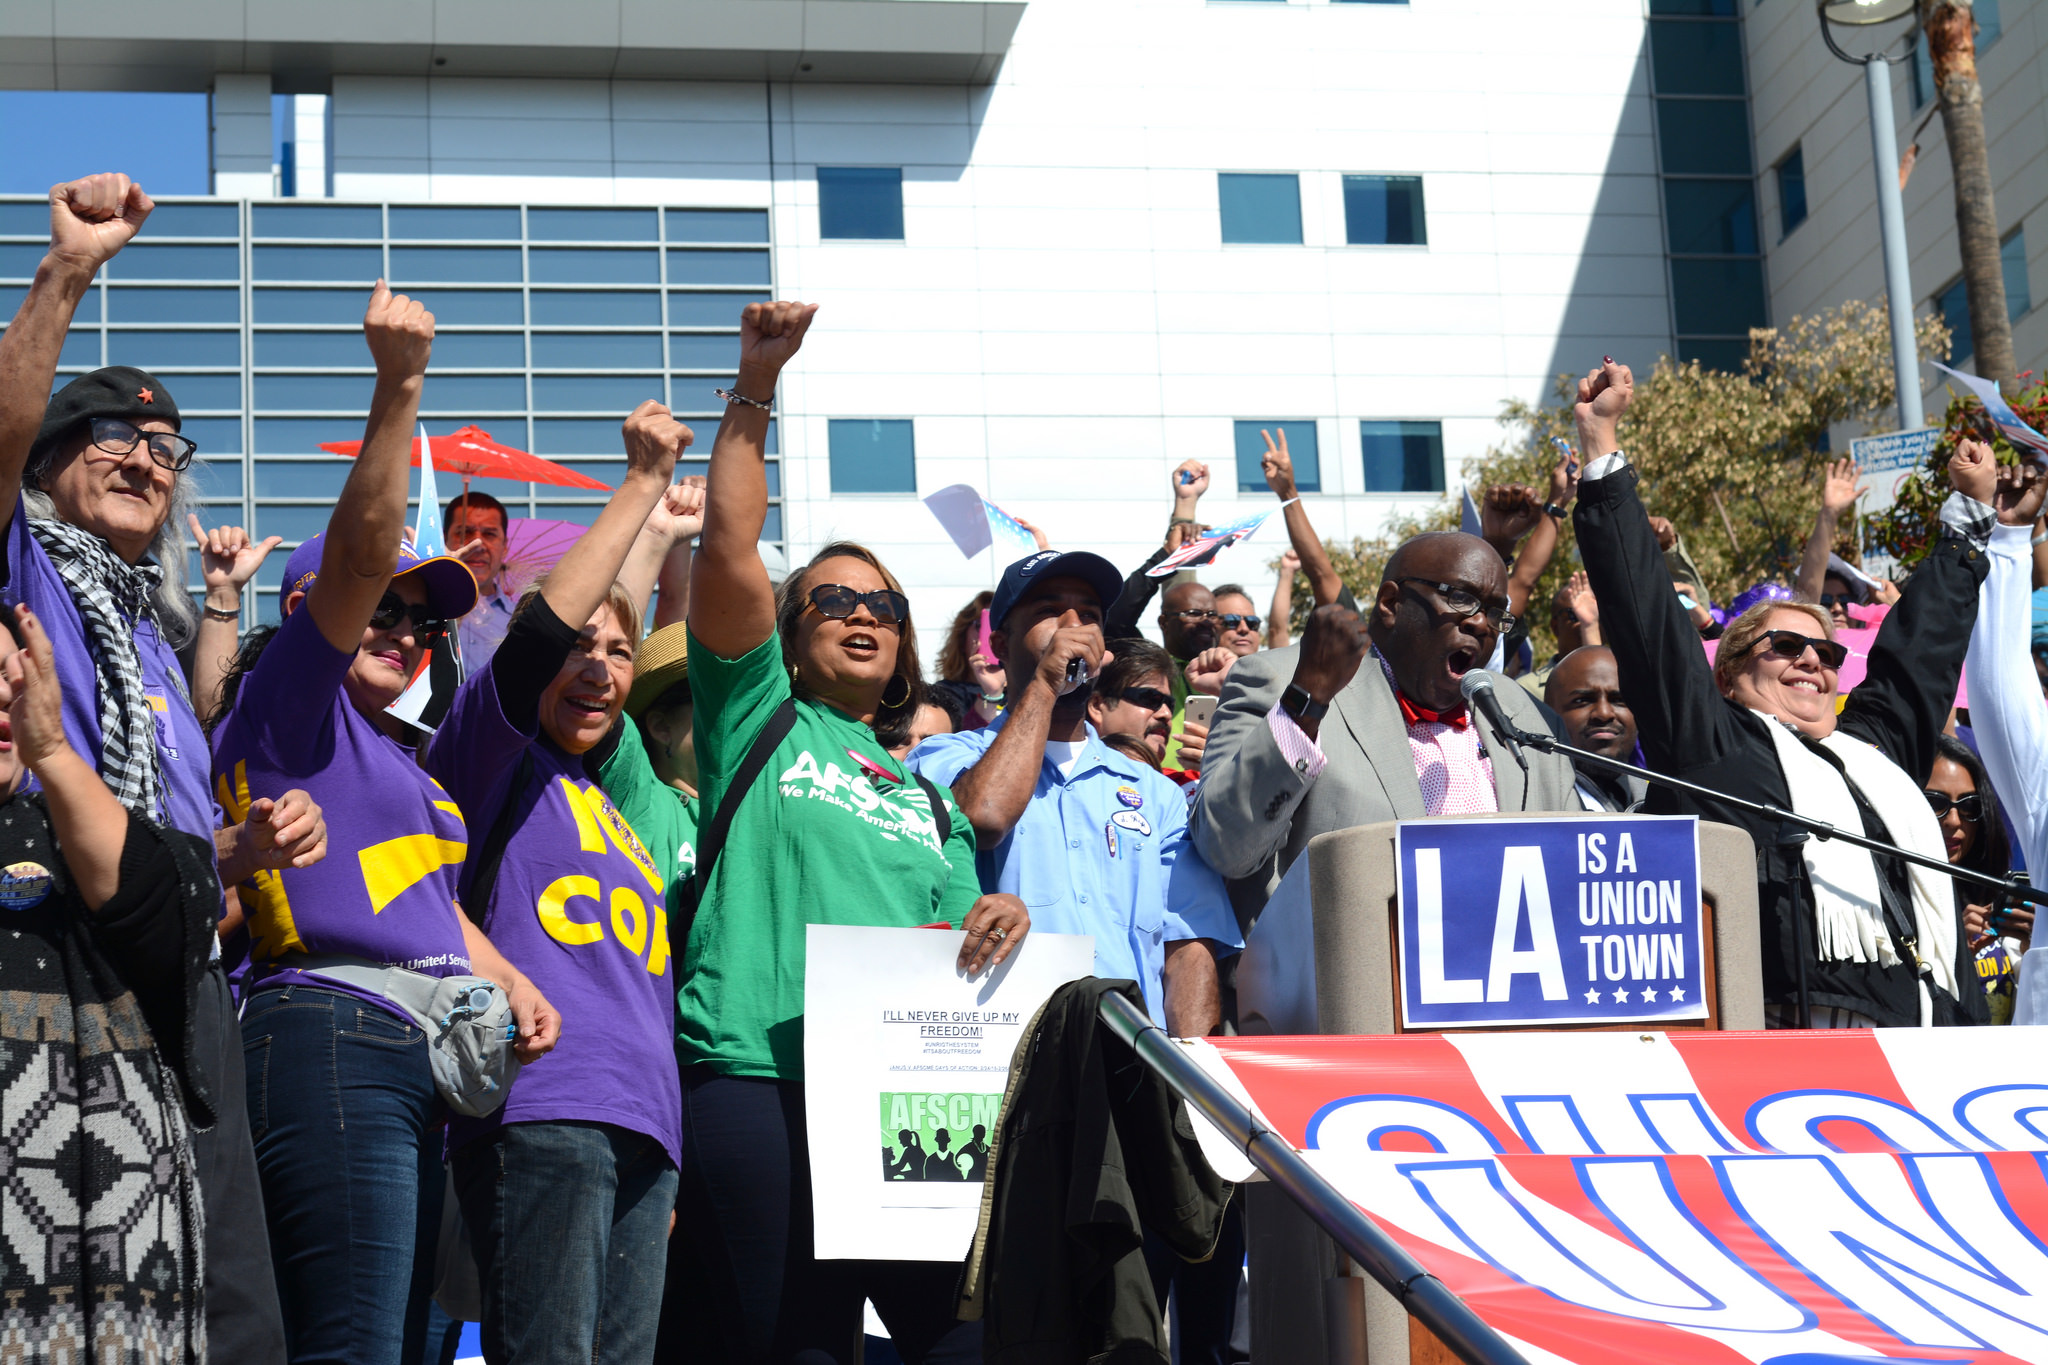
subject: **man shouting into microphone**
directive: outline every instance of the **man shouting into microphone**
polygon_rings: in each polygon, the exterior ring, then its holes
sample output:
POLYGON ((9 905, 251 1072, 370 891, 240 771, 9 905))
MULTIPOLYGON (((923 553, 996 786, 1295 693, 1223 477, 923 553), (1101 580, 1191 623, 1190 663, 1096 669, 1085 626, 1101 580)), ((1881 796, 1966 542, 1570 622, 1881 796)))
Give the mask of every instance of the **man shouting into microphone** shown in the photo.
MULTIPOLYGON (((1460 683, 1489 661, 1498 638, 1512 629, 1506 564, 1484 540, 1458 532, 1436 532, 1411 537, 1390 556, 1375 598, 1364 616, 1334 604, 1315 609, 1299 646, 1246 656, 1231 672, 1207 743, 1203 782, 1190 820, 1195 844, 1208 862, 1227 878, 1279 877, 1317 834, 1389 820, 1482 813, 1577 809, 1572 763, 1561 757, 1525 750, 1526 772, 1490 724, 1469 714, 1460 683)), ((1503 685, 1492 690, 1508 720, 1521 730, 1545 730, 1537 703, 1521 688, 1503 685)))
POLYGON ((1104 745, 1086 718, 1093 681, 1108 658, 1102 631, 1105 609, 1121 589, 1123 577, 1109 562, 1091 553, 1042 551, 1008 566, 990 604, 991 642, 1009 681, 1004 710, 989 728, 929 738, 907 756, 911 768, 934 783, 948 784, 976 830, 981 888, 1018 895, 1030 905, 1035 930, 1094 935, 1096 976, 1137 980, 1154 1020, 1178 1036, 1202 1037, 1221 1023, 1216 960, 1242 943, 1222 882, 1188 845, 1185 795, 1168 777, 1104 745))

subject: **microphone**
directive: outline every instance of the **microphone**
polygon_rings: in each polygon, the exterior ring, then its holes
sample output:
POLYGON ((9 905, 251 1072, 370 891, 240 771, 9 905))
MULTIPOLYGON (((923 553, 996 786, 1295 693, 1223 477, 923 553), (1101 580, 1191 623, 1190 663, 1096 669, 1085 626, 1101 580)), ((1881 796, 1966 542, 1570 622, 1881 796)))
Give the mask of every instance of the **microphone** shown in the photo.
POLYGON ((1477 709, 1486 720, 1497 736, 1508 748, 1520 767, 1526 772, 1528 766, 1518 739, 1519 729, 1509 722, 1495 692, 1490 675, 1483 670, 1474 668, 1460 679, 1460 691, 1469 706, 1477 709))

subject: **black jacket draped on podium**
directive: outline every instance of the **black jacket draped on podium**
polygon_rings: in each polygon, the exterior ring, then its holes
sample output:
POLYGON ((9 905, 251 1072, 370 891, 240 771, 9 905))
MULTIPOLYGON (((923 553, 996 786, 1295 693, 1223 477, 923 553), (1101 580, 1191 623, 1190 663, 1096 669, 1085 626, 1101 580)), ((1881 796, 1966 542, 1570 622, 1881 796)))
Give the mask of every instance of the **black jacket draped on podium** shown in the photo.
MULTIPOLYGON (((1626 467, 1580 485, 1575 522, 1578 544, 1649 768, 1744 799, 1790 808, 1789 790, 1764 718, 1720 696, 1698 634, 1672 589, 1673 578, 1638 495, 1636 470, 1626 467)), ((1841 730, 1876 747, 1917 781, 1926 782, 1954 698, 1989 562, 1966 538, 1945 530, 1877 634, 1865 680, 1851 691, 1837 722, 1841 730)), ((1850 1009, 1891 1027, 1920 1023, 1916 978, 1908 965, 1819 961, 1811 893, 1796 831, 1737 808, 1651 784, 1645 814, 1690 814, 1744 828, 1757 845, 1763 982, 1766 1001, 1796 1007, 1803 983, 1809 1004, 1850 1009)), ((1912 922, 1905 864, 1894 857, 1876 856, 1882 892, 1912 922)), ((1890 842, 1885 826, 1858 794, 1866 836, 1890 842)), ((1968 947, 1958 934, 1957 982, 1973 983, 1968 947)), ((1961 1005, 1973 1016, 1984 1008, 1980 991, 1964 990, 1961 1005)), ((1828 750, 1808 746, 1832 763, 1828 750)))

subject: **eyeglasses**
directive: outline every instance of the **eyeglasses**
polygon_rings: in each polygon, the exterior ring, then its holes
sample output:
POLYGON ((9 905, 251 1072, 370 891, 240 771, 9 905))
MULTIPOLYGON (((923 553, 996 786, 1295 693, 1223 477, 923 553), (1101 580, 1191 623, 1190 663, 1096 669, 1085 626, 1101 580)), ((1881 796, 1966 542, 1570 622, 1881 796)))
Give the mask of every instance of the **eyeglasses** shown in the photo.
POLYGON ((1125 689, 1117 695, 1121 701, 1135 705, 1149 712, 1156 711, 1162 707, 1170 706, 1173 697, 1169 692, 1147 686, 1134 686, 1125 689))
POLYGON ((1225 629, 1233 631, 1243 628, 1255 632, 1260 628, 1262 618, 1257 615, 1244 615, 1236 613, 1223 613, 1219 618, 1225 629))
POLYGON ((1836 641, 1808 636, 1790 630, 1773 630, 1766 633, 1752 646, 1752 650, 1764 650, 1777 656, 1791 660, 1798 660, 1808 648, 1812 648, 1824 667, 1839 671, 1847 658, 1847 647, 1836 641))
POLYGON ((1185 609, 1166 613, 1186 624, 1232 618, 1220 618, 1218 613, 1210 609, 1185 609))
POLYGON ((1457 585, 1411 577, 1405 577, 1397 580, 1400 585, 1419 583, 1430 588, 1446 614, 1456 619, 1463 619, 1482 614, 1497 633, 1511 633, 1518 620, 1505 603, 1489 606, 1476 594, 1457 585))
POLYGON ((860 605, 865 605, 878 623, 895 628, 908 620, 909 608, 907 597, 900 592, 884 589, 864 593, 843 585, 822 584, 811 589, 807 596, 810 606, 829 619, 842 620, 849 619, 860 605))
POLYGON ((1953 808, 1965 822, 1979 823, 1983 817, 1981 793, 1973 792, 1958 798, 1951 798, 1947 793, 1925 789, 1924 794, 1937 820, 1945 818, 1953 808))
POLYGON ((1861 600, 1852 594, 1843 594, 1823 593, 1818 596, 1818 604, 1824 607, 1861 605, 1861 600))
POLYGON ((91 444, 108 454, 125 455, 133 451, 138 443, 146 438, 151 459, 160 467, 173 472, 181 472, 188 468, 198 447, 196 442, 179 434, 163 432, 144 432, 132 423, 118 418, 95 418, 91 424, 91 444))
POLYGON ((425 641, 431 641, 446 635, 451 623, 444 619, 428 616, 426 604, 410 604, 395 593, 386 591, 369 621, 371 628, 381 631, 390 631, 402 622, 410 620, 416 633, 425 641))

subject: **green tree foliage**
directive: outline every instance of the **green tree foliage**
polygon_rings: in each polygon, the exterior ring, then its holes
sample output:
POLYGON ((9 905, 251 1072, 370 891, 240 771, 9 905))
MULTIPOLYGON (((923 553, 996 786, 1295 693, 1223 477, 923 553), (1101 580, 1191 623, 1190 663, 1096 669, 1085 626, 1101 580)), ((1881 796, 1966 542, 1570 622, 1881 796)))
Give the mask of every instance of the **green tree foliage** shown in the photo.
MULTIPOLYGON (((1871 518, 1870 540, 1905 566, 1916 564, 1930 550, 1938 521, 1939 509, 1951 490, 1946 466, 1959 440, 1967 437, 1990 442, 2001 464, 2016 464, 2023 456, 1995 428, 1977 398, 1952 392, 1942 423, 1942 433, 1926 462, 1899 487, 1893 507, 1871 518)), ((2008 403, 2034 430, 2048 432, 2048 383, 2030 371, 2020 374, 2017 394, 2007 392, 2008 403)))
MULTIPOLYGON (((1790 580, 1818 509, 1824 439, 1832 423, 1878 421, 1895 403, 1887 313, 1881 299, 1874 303, 1855 301, 1810 317, 1796 317, 1783 329, 1752 329, 1748 356, 1739 374, 1660 356, 1646 378, 1641 373, 1619 437, 1639 475, 1645 504, 1677 528, 1718 603, 1763 579, 1790 580)), ((1578 376, 1560 375, 1548 406, 1509 400, 1499 419, 1510 435, 1463 471, 1476 494, 1495 484, 1526 484, 1543 496, 1558 455, 1552 441, 1575 439, 1570 405, 1578 376)), ((1420 531, 1458 527, 1459 505, 1455 489, 1435 505, 1395 516, 1379 536, 1325 544, 1341 577, 1362 603, 1372 599, 1386 558, 1401 541, 1420 531)), ((1553 560, 1528 602, 1539 658, 1551 645, 1547 623, 1552 596, 1577 563, 1574 532, 1568 522, 1553 560)), ((1917 340, 1922 357, 1945 357, 1949 334, 1937 316, 1919 322, 1917 340)), ((1292 609, 1297 632, 1313 604, 1304 582, 1297 581, 1292 609)), ((1844 554, 1855 557, 1853 527, 1845 526, 1844 554)), ((2048 389, 2036 389, 2039 401, 2048 405, 2048 389)))

